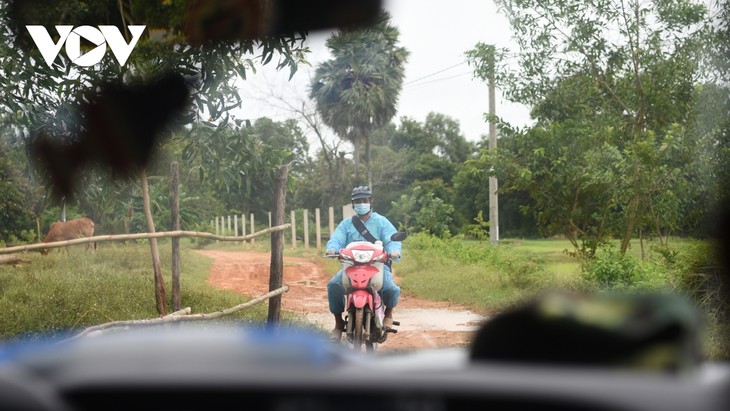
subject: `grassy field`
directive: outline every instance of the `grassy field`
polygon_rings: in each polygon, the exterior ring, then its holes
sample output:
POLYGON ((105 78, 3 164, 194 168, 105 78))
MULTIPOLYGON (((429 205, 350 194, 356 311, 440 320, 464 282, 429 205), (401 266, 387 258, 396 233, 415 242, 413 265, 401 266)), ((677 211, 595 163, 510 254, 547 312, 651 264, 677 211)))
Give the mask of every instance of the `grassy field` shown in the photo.
MULTIPOLYGON (((580 262, 563 251, 573 249, 568 241, 554 240, 504 240, 496 247, 472 241, 456 240, 441 240, 415 235, 404 242, 404 261, 393 266, 396 272, 402 279, 400 284, 404 292, 423 298, 445 300, 464 305, 473 310, 488 314, 502 311, 512 305, 529 299, 542 291, 553 289, 580 291, 633 293, 652 292, 679 292, 676 285, 682 258, 696 241, 683 239, 672 239, 669 244, 671 253, 662 253, 654 242, 644 243, 644 260, 637 240, 630 249, 624 264, 606 264, 617 259, 618 243, 598 253, 595 271, 605 275, 605 271, 628 269, 631 274, 628 281, 617 281, 614 286, 597 284, 581 270, 580 262), (666 256, 671 256, 672 265, 666 256)), ((711 358, 730 359, 730 349, 727 339, 730 329, 715 319, 710 311, 702 311, 707 320, 702 333, 706 354, 711 358)))
POLYGON ((493 313, 531 297, 538 291, 549 287, 574 288, 578 282, 579 264, 562 251, 570 244, 566 241, 508 240, 500 242, 499 247, 492 247, 487 243, 459 240, 444 241, 415 235, 404 242, 404 261, 393 265, 397 275, 402 278, 401 285, 406 291, 422 298, 445 300, 464 305, 480 313, 493 313))
MULTIPOLYGON (((119 320, 156 318, 154 288, 148 242, 132 241, 126 243, 102 243, 96 253, 86 253, 79 249, 70 249, 69 254, 54 252, 44 257, 34 252, 26 255, 32 262, 18 267, 0 266, 0 313, 0 338, 23 337, 34 338, 42 335, 55 334, 62 335, 75 333, 88 326, 119 320)), ((183 306, 190 306, 194 313, 212 312, 231 307, 249 299, 234 292, 217 289, 207 284, 207 276, 212 260, 191 251, 191 243, 185 240, 182 249, 182 280, 181 292, 183 306)), ((231 316, 228 320, 256 323, 265 321, 267 314, 267 304, 259 304, 231 316)), ((160 245, 161 260, 169 301, 170 297, 170 240, 161 240, 160 245)))

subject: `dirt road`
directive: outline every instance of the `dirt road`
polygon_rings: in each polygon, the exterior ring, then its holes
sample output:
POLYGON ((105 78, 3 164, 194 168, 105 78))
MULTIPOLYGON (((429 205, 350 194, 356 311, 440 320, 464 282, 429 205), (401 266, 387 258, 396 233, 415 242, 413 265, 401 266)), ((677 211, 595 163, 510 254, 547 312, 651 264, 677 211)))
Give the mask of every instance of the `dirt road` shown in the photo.
MULTIPOLYGON (((452 347, 468 345, 473 333, 485 318, 462 307, 447 303, 421 300, 408 296, 407 291, 402 291, 399 303, 395 310, 395 320, 402 322, 397 334, 389 336, 388 341, 379 346, 379 350, 408 350, 422 348, 452 347)), ((284 284, 289 285, 290 290, 283 295, 282 302, 283 309, 301 316, 301 318, 326 330, 332 329, 333 319, 328 310, 326 284, 333 273, 324 273, 323 264, 303 258, 284 258, 284 284)), ((209 282, 214 286, 235 291, 248 296, 256 296, 268 292, 270 254, 265 253, 204 250, 199 252, 214 259, 209 276, 209 282)))

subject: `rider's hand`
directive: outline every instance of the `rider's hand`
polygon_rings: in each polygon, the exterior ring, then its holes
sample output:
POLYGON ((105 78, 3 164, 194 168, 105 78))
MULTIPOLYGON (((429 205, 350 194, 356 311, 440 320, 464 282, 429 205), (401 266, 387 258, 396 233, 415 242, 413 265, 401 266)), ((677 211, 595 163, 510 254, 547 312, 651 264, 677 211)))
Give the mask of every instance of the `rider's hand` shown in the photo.
POLYGON ((326 251, 326 255, 335 255, 336 253, 336 251, 332 249, 327 249, 326 251))
POLYGON ((389 258, 393 260, 400 259, 401 257, 401 256, 400 252, 396 251, 391 251, 389 254, 389 258))

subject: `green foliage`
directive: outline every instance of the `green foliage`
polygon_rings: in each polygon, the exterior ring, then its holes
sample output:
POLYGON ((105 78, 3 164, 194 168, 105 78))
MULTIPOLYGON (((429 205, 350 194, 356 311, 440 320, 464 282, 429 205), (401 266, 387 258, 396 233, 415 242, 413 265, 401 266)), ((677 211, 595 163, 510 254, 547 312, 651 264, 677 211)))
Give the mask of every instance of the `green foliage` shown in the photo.
POLYGON ((646 278, 646 274, 641 265, 636 259, 629 255, 619 253, 612 249, 608 249, 600 253, 588 262, 583 273, 583 278, 591 284, 602 289, 624 289, 631 288, 646 278))
POLYGON ((673 284, 682 292, 693 298, 713 320, 722 322, 730 318, 730 301, 724 300, 728 297, 722 295, 724 277, 726 277, 726 271, 722 264, 722 256, 718 254, 719 249, 716 244, 704 241, 694 241, 681 252, 673 256, 674 263, 672 273, 673 284))
POLYGON ((229 209, 247 211, 269 211, 273 191, 274 175, 277 168, 294 154, 289 150, 295 148, 298 141, 300 151, 304 149, 301 139, 301 132, 293 122, 277 123, 267 119, 260 119, 254 126, 243 124, 235 126, 213 128, 202 126, 186 137, 187 144, 182 151, 183 159, 194 167, 199 179, 213 186, 229 209), (288 147, 279 145, 282 141, 287 142, 288 147))
MULTIPOLYGON (((0 55, 13 57, 0 67, 0 91, 9 98, 0 101, 0 122, 3 126, 3 140, 8 141, 15 153, 20 153, 23 178, 29 184, 21 185, 25 208, 40 217, 46 207, 58 204, 57 199, 50 199, 38 182, 42 177, 26 153, 37 132, 41 131, 68 142, 78 137, 68 130, 82 131, 83 123, 79 123, 79 106, 101 83, 121 81, 126 84, 135 84, 152 79, 161 73, 173 72, 199 80, 194 84, 193 105, 173 126, 189 125, 185 130, 194 135, 206 133, 208 127, 227 129, 230 119, 229 112, 242 104, 238 84, 256 64, 273 64, 294 74, 308 50, 304 45, 303 33, 252 40, 211 42, 199 47, 189 46, 183 28, 188 20, 193 0, 178 0, 162 2, 127 2, 123 9, 115 2, 97 0, 82 2, 66 0, 54 2, 0 2, 0 21, 6 29, 0 32, 0 55), (75 66, 62 51, 51 68, 44 64, 25 27, 26 24, 39 24, 50 28, 57 24, 110 24, 121 26, 131 21, 148 26, 125 66, 121 67, 109 55, 93 67, 75 66)), ((129 224, 135 217, 130 214, 134 184, 101 176, 102 168, 84 175, 77 183, 79 189, 75 196, 82 210, 100 224, 99 230, 109 233, 129 231, 129 224)), ((267 128, 263 124, 260 136, 273 146, 280 143, 278 127, 267 128)), ((211 188, 191 185, 188 199, 211 197, 211 188)), ((162 143, 155 154, 165 156, 164 150, 172 146, 174 155, 165 160, 180 160, 180 153, 171 141, 161 139, 162 143)), ((247 157, 247 161, 255 167, 271 151, 282 154, 283 149, 267 150, 261 147, 263 154, 247 157)), ((184 219, 207 218, 188 204, 184 219)), ((239 182, 245 187, 257 185, 247 180, 257 177, 248 168, 246 177, 239 182)), ((222 158, 207 165, 228 164, 227 158, 222 158)), ((245 205, 242 199, 232 199, 238 209, 245 205)), ((170 175, 167 161, 162 175, 170 175)), ((303 147, 291 145, 287 149, 296 150, 303 147)), ((187 170, 181 164, 181 174, 187 170)), ((210 206, 217 208, 217 200, 210 206)), ((185 184, 185 175, 180 179, 185 184)))
POLYGON ((643 290, 666 289, 670 268, 664 263, 651 258, 643 261, 628 253, 622 254, 611 245, 597 252, 593 258, 584 261, 583 265, 582 278, 590 287, 602 290, 627 290, 632 291, 643 290))
POLYGON ((26 242, 30 240, 34 237, 33 229, 34 227, 32 215, 24 205, 24 199, 23 195, 17 186, 19 179, 12 172, 11 165, 6 160, 6 151, 2 140, 0 140, 0 243, 4 243, 12 245, 21 242, 26 242))
POLYGON ((192 0, 172 1, 162 6, 142 3, 125 10, 113 2, 98 0, 81 3, 71 0, 52 2, 16 2, 13 11, 9 10, 8 3, 3 1, 0 16, 6 29, 0 36, 0 55, 14 55, 13 64, 3 65, 0 88, 15 97, 0 104, 3 112, 15 115, 23 126, 41 126, 59 127, 75 120, 68 110, 73 110, 82 94, 95 88, 100 82, 122 79, 126 82, 133 82, 161 72, 171 71, 185 75, 200 74, 202 79, 197 85, 199 92, 193 95, 197 108, 213 121, 226 118, 228 110, 241 104, 239 93, 232 79, 245 80, 248 70, 254 70, 253 59, 242 56, 256 56, 265 64, 279 55, 278 68, 289 68, 293 75, 307 50, 303 45, 304 38, 299 33, 278 37, 268 37, 259 41, 248 40, 208 43, 201 47, 191 47, 184 35, 184 26, 190 15, 192 0), (129 21, 148 26, 125 67, 121 67, 112 59, 106 58, 94 67, 75 67, 64 53, 60 53, 53 68, 37 63, 40 59, 37 51, 25 28, 25 24, 37 24, 51 27, 57 24, 112 24, 120 26, 129 21))
POLYGON ((441 238, 450 236, 449 225, 453 219, 454 208, 451 204, 446 204, 441 198, 435 197, 434 193, 428 192, 421 196, 418 200, 419 209, 416 215, 416 221, 417 225, 427 232, 441 238))
POLYGON ((470 225, 468 229, 468 233, 475 238, 479 240, 480 244, 485 240, 490 238, 489 231, 490 223, 487 219, 485 222, 482 213, 481 209, 478 214, 474 219, 475 223, 470 225))
POLYGON ((469 175, 495 174, 500 180, 500 193, 528 193, 533 203, 527 204, 543 235, 561 234, 570 239, 578 253, 582 244, 599 244, 614 236, 622 237, 621 254, 626 252, 631 238, 641 231, 650 231, 658 236, 668 236, 682 225, 684 217, 694 211, 693 220, 698 222, 697 205, 707 205, 711 192, 686 183, 713 174, 707 157, 697 155, 707 148, 708 130, 695 126, 695 79, 701 71, 702 51, 711 25, 704 22, 706 11, 704 4, 687 0, 653 2, 649 7, 634 1, 615 0, 574 3, 560 0, 518 2, 498 0, 498 7, 509 19, 519 47, 517 70, 508 68, 505 51, 480 43, 466 54, 478 77, 485 80, 493 73, 510 100, 531 105, 536 124, 528 130, 508 130, 496 152, 483 152, 478 160, 466 163, 469 175))
POLYGON ((439 237, 448 237, 451 235, 449 226, 453 220, 454 207, 443 200, 435 196, 434 192, 428 191, 419 186, 415 186, 410 192, 410 194, 403 194, 398 200, 393 202, 389 215, 391 220, 397 223, 401 230, 413 230, 427 232, 439 237))

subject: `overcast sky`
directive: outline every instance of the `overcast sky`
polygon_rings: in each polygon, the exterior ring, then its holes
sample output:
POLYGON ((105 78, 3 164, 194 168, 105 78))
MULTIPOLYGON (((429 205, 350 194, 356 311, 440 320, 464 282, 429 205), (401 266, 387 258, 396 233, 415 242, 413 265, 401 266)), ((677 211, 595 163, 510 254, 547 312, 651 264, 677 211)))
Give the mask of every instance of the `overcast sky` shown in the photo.
MULTIPOLYGON (((400 96, 395 122, 404 115, 422 122, 431 111, 448 115, 459 121, 462 132, 468 140, 476 141, 488 132, 488 127, 483 118, 483 114, 488 111, 488 92, 486 83, 472 78, 472 69, 466 62, 464 53, 480 41, 500 47, 509 47, 514 50, 510 37, 510 28, 505 18, 498 13, 494 4, 486 0, 386 0, 384 6, 391 14, 393 24, 400 29, 400 43, 410 51, 404 87, 400 96)), ((280 120, 291 116, 284 111, 276 109, 260 99, 272 87, 277 94, 291 94, 305 97, 311 74, 319 63, 330 58, 325 42, 330 33, 319 32, 314 34, 307 40, 312 52, 309 57, 312 67, 302 67, 291 82, 287 82, 288 72, 278 73, 269 67, 263 68, 242 85, 241 92, 244 97, 244 117, 252 119, 265 115, 280 120)), ((530 123, 529 109, 506 101, 497 89, 496 114, 516 126, 523 126, 530 123)))

